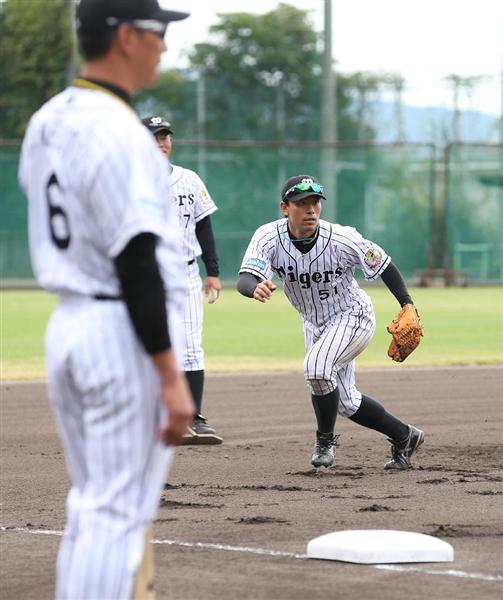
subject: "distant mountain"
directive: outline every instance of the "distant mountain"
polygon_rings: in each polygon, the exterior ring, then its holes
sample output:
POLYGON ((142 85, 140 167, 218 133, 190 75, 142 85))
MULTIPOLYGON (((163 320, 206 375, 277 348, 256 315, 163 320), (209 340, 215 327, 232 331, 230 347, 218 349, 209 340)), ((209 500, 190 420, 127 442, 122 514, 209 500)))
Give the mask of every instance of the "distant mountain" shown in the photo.
MULTIPOLYGON (((404 105, 403 110, 403 116, 405 135, 405 141, 414 142, 431 142, 442 143, 452 139, 452 111, 448 109, 439 107, 419 107, 404 105)), ((469 142, 499 142, 499 116, 473 111, 462 111, 460 120, 461 140, 469 142)), ((376 132, 378 142, 392 142, 396 140, 396 128, 393 102, 374 102, 371 107, 371 124, 376 132)))

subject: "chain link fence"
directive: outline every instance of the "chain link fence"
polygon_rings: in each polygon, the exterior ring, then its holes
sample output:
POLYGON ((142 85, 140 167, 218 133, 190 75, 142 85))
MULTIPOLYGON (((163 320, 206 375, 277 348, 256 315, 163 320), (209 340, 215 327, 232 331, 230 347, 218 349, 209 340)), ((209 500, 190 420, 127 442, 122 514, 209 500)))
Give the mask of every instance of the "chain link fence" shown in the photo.
MULTIPOLYGON (((421 275, 427 272, 435 273, 448 283, 452 283, 449 273, 464 273, 466 283, 503 282, 503 146, 491 144, 450 144, 442 150, 430 144, 388 144, 346 143, 327 148, 315 143, 227 142, 208 142, 204 144, 176 139, 172 162, 199 172, 220 210, 212 217, 221 264, 221 278, 225 281, 235 280, 244 251, 255 229, 262 224, 280 217, 279 205, 281 188, 288 177, 302 173, 315 175, 331 193, 324 205, 324 214, 342 224, 352 226, 385 249, 410 282, 425 282, 421 275)), ((32 278, 27 240, 27 204, 17 182, 19 144, 2 143, 0 147, 0 277, 6 282, 29 282, 32 278)))

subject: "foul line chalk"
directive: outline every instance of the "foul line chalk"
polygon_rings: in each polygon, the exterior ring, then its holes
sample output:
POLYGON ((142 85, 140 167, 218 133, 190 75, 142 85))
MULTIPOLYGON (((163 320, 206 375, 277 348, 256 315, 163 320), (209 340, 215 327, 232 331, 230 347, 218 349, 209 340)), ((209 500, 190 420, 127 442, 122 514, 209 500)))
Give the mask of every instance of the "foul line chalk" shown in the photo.
POLYGON ((16 527, 9 527, 1 526, 0 531, 5 532, 9 532, 28 533, 38 535, 43 535, 62 536, 64 531, 58 530, 36 529, 16 527))
POLYGON ((249 553, 260 555, 274 556, 301 559, 308 559, 307 555, 303 554, 298 554, 272 550, 267 549, 219 544, 214 543, 190 542, 185 542, 174 540, 154 540, 153 544, 167 545, 203 549, 210 549, 227 551, 249 553))
POLYGON ((444 575, 448 576, 482 580, 487 581, 503 581, 503 575, 494 575, 479 573, 472 573, 450 569, 448 570, 443 570, 427 569, 419 567, 411 567, 392 565, 386 565, 373 565, 377 569, 404 572, 421 573, 435 575, 444 575))
MULTIPOLYGON (((228 545, 212 543, 192 542, 186 542, 175 540, 153 540, 153 544, 201 549, 227 551, 248 553, 267 556, 309 560, 306 554, 300 554, 284 552, 261 548, 228 545)), ((503 575, 496 575, 480 573, 472 573, 450 569, 446 570, 417 567, 412 567, 393 565, 358 565, 358 567, 372 567, 376 569, 406 573, 412 573, 474 579, 484 581, 503 581, 503 575)), ((34 529, 15 527, 8 527, 0 526, 0 532, 8 532, 27 533, 35 535, 49 535, 62 537, 64 531, 56 530, 34 529)))

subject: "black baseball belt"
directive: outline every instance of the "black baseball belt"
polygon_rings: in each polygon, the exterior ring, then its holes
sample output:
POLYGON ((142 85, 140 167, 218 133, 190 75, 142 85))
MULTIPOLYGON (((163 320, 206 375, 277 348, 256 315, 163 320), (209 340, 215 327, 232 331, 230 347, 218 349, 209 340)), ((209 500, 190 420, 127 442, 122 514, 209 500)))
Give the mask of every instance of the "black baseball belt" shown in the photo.
POLYGON ((123 296, 117 295, 100 294, 96 294, 92 297, 96 300, 103 301, 120 301, 124 299, 123 296))

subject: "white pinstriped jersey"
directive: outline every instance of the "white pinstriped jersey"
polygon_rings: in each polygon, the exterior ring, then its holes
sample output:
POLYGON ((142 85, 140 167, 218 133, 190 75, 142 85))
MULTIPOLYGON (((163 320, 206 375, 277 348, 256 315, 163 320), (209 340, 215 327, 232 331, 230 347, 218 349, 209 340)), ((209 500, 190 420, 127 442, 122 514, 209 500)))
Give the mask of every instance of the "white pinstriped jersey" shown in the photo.
POLYGON ((179 220, 183 237, 183 254, 186 260, 189 261, 201 255, 202 251, 196 236, 195 228, 197 223, 204 218, 218 209, 199 176, 193 171, 176 165, 172 165, 171 180, 171 191, 173 199, 177 207, 179 220))
POLYGON ((29 229, 32 264, 39 284, 47 290, 58 293, 72 293, 90 296, 95 294, 120 295, 120 287, 113 260, 136 235, 145 231, 159 236, 158 258, 167 289, 184 288, 185 279, 180 252, 179 230, 170 197, 169 178, 165 162, 154 140, 128 105, 110 92, 71 86, 47 102, 32 118, 23 143, 19 171, 19 179, 29 198, 29 229))
POLYGON ((354 228, 330 223, 323 220, 319 220, 319 237, 310 251, 304 254, 295 247, 289 237, 286 218, 262 225, 254 234, 243 259, 240 272, 247 272, 257 276, 262 280, 269 279, 275 274, 282 280, 285 294, 291 303, 300 313, 306 327, 318 329, 331 324, 343 311, 373 312, 370 298, 358 285, 354 277, 354 268, 361 268, 366 279, 376 279, 387 266, 391 259, 377 244, 365 239, 354 228))

